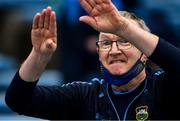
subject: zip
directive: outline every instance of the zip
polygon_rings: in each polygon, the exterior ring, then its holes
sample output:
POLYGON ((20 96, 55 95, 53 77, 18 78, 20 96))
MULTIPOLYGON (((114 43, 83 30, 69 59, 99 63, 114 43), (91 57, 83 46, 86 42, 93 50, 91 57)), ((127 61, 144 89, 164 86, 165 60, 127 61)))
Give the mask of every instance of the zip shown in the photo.
POLYGON ((118 121, 122 121, 120 119, 120 117, 114 104, 109 94, 108 89, 109 85, 107 84, 106 92, 107 92, 108 99, 109 99, 112 106, 114 110, 117 117, 118 121))
MULTIPOLYGON (((125 121, 127 116, 128 111, 130 107, 137 98, 143 93, 147 86, 147 80, 146 78, 145 83, 143 90, 136 96, 135 97, 129 104, 126 109, 124 114, 123 121, 125 121)), ((112 106, 114 110, 117 117, 118 121, 121 121, 120 117, 114 104, 109 94, 108 89, 108 83, 107 86, 106 90, 108 98, 109 99, 112 106)))
POLYGON ((126 120, 126 117, 129 109, 133 102, 143 93, 147 86, 147 80, 146 78, 145 83, 143 90, 130 102, 126 109, 123 120, 124 121, 126 120))

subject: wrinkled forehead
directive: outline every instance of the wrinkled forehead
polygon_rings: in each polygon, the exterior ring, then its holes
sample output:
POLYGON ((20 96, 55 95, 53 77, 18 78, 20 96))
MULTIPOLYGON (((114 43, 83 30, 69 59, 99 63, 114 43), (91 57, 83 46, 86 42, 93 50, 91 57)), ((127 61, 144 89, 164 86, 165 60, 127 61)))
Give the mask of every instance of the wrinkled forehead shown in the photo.
POLYGON ((115 41, 120 39, 122 38, 118 36, 110 33, 105 33, 101 32, 99 35, 99 41, 108 40, 109 40, 115 41))

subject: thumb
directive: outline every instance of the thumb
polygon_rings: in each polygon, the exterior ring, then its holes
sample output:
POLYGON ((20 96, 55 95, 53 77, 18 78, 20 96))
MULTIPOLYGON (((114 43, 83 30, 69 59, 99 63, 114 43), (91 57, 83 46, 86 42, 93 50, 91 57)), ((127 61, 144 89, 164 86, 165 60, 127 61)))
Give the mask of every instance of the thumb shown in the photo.
POLYGON ((55 51, 57 46, 56 43, 54 43, 52 39, 47 39, 46 44, 46 48, 52 51, 55 51))
POLYGON ((97 26, 96 21, 95 19, 89 16, 81 16, 79 19, 79 21, 83 22, 89 25, 95 29, 96 30, 97 30, 97 26))
POLYGON ((52 39, 48 39, 44 41, 41 47, 41 52, 43 52, 45 54, 51 54, 49 55, 53 54, 56 49, 56 45, 57 46, 53 41, 52 39))

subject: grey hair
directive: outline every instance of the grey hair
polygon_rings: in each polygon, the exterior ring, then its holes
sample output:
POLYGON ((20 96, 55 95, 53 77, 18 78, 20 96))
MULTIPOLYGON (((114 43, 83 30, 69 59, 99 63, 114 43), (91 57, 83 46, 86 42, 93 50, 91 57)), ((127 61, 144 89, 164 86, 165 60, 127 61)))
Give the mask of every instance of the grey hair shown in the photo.
POLYGON ((130 19, 136 21, 140 27, 141 28, 146 31, 150 32, 150 30, 145 23, 144 20, 143 20, 139 18, 133 13, 125 11, 119 11, 120 14, 124 17, 128 19, 130 19))
MULTIPOLYGON (((138 24, 140 28, 148 32, 152 32, 150 30, 144 21, 144 20, 141 19, 137 17, 134 13, 125 11, 119 11, 119 14, 124 17, 128 19, 133 20, 136 22, 138 23, 136 24, 138 24)), ((100 39, 101 33, 100 31, 99 35, 99 39, 100 39)), ((99 41, 99 40, 98 39, 98 41, 99 41)))

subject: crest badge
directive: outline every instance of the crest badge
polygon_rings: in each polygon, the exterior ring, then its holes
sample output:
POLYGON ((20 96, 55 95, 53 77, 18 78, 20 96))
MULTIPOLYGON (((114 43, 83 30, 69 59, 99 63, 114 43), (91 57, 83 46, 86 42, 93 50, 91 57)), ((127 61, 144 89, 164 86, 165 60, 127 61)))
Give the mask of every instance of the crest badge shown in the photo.
POLYGON ((136 120, 139 121, 145 121, 148 117, 148 107, 146 106, 139 106, 141 107, 137 107, 136 110, 136 120))

